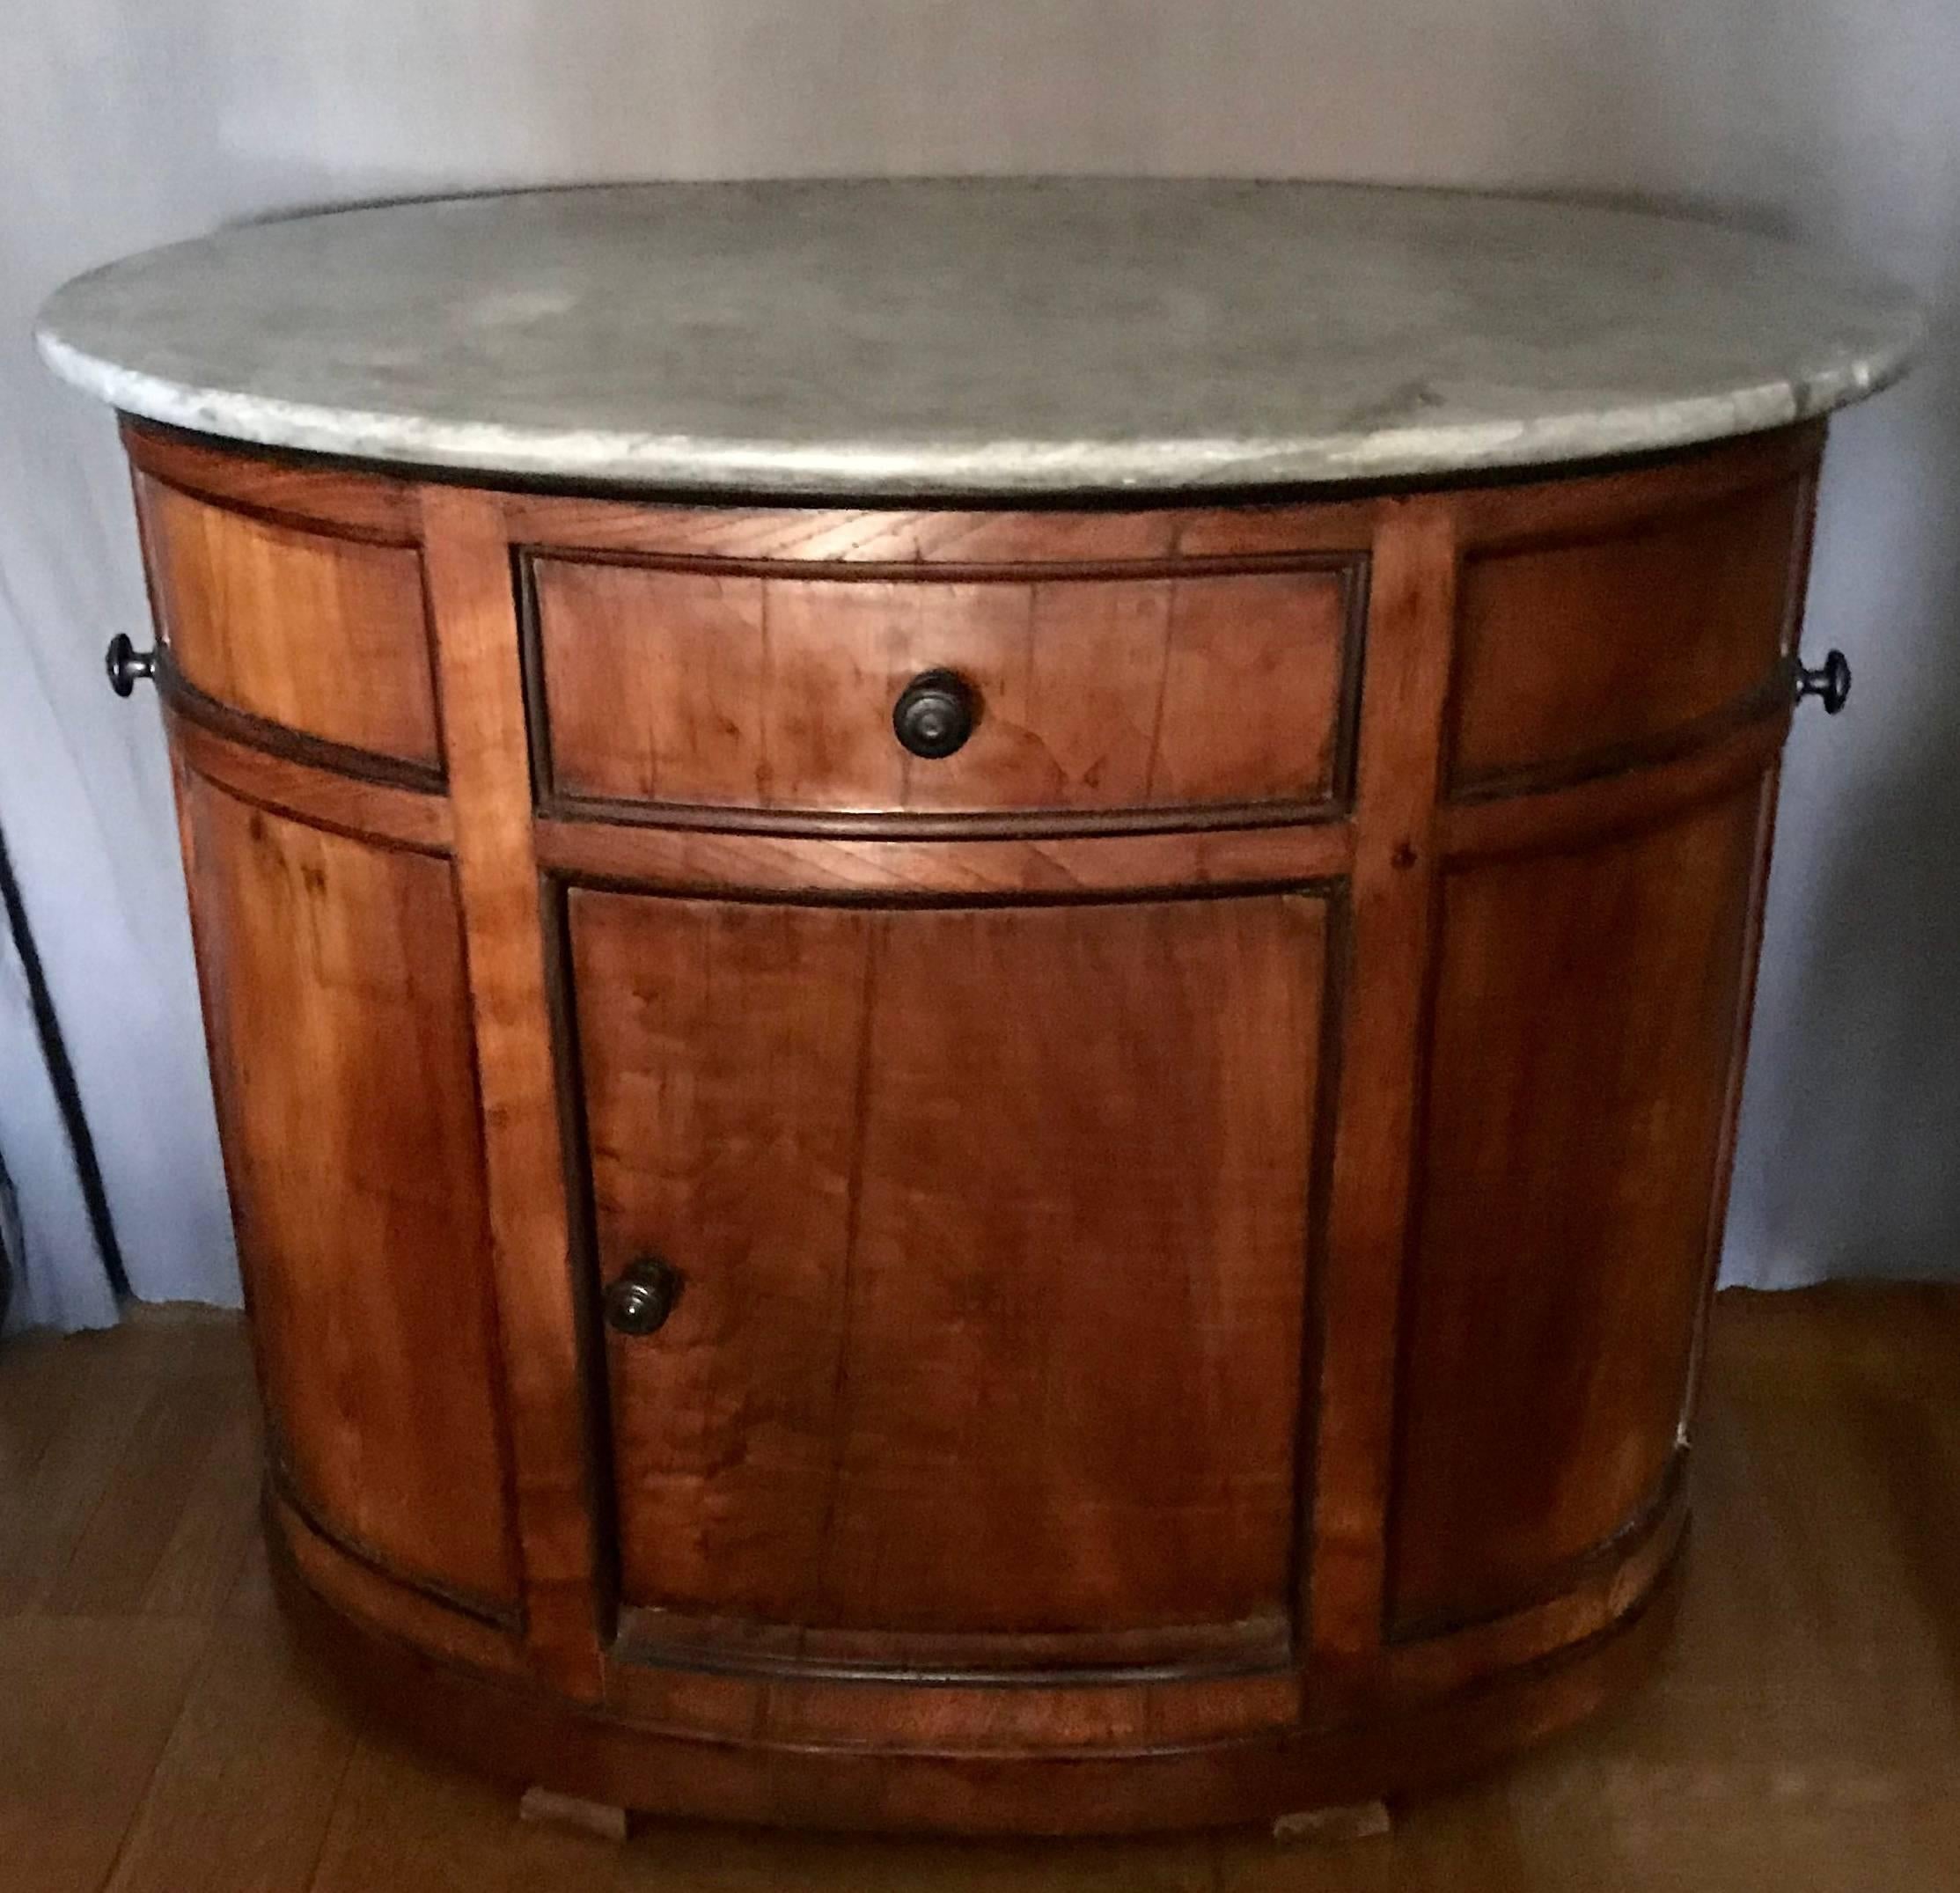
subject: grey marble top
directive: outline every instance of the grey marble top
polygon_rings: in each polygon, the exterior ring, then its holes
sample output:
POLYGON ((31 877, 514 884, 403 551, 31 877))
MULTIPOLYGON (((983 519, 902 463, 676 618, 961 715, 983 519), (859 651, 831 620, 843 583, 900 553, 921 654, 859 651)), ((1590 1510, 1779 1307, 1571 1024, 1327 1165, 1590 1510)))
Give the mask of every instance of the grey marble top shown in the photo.
POLYGON ((1863 397, 1901 372, 1920 328, 1912 298, 1832 258, 1722 226, 1552 202, 1442 192, 1235 181, 962 180, 602 187, 413 202, 248 224, 100 268, 59 290, 41 314, 39 346, 57 372, 128 413, 234 440, 382 460, 655 488, 897 497, 1149 491, 1431 476, 1669 448, 1778 426, 1863 397))

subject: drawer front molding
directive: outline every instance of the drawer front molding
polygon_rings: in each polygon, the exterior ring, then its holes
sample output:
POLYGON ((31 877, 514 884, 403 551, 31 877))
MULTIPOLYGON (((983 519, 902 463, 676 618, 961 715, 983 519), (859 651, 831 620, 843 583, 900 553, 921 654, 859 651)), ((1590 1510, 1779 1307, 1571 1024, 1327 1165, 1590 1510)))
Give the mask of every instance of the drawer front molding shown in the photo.
POLYGON ((548 813, 657 820, 686 811, 710 823, 745 812, 778 825, 797 817, 907 821, 920 834, 986 823, 1090 827, 1101 817, 1171 827, 1194 809, 1222 820, 1311 818, 1347 799, 1366 556, 1317 556, 1237 570, 1187 562, 929 567, 696 560, 683 563, 526 551, 520 562, 538 783, 548 813), (914 754, 893 729, 894 713, 909 686, 939 671, 957 678, 975 710, 972 734, 944 756, 914 754))

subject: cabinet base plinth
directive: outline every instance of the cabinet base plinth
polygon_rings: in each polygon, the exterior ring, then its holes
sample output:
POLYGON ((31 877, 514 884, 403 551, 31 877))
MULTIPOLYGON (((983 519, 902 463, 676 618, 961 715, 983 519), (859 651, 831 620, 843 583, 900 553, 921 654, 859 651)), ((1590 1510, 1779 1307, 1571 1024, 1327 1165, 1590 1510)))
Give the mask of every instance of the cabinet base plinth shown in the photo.
POLYGON ((1600 1635, 1549 1658, 1422 1705, 1332 1732, 1287 1731, 1266 1737, 1162 1750, 946 1752, 741 1743, 655 1728, 439 1661, 350 1618, 313 1593, 275 1547, 273 1563, 282 1603, 303 1647, 356 1707, 428 1748, 517 1787, 641 1813, 823 1830, 1061 1837, 1264 1823, 1290 1838, 1301 1809, 1352 1809, 1458 1779, 1581 1721, 1642 1681, 1664 1643, 1678 1590, 1678 1558, 1647 1599, 1600 1635))

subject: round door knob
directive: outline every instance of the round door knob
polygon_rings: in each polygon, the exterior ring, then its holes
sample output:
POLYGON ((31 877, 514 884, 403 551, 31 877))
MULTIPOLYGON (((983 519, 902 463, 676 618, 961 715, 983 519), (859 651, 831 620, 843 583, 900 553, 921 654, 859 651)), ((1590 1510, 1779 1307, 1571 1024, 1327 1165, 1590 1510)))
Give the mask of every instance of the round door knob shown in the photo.
POLYGON ((1853 681, 1851 668, 1842 650, 1832 649, 1822 666, 1811 670, 1798 663, 1795 673, 1795 693, 1798 701, 1812 696, 1819 699, 1826 714, 1834 715, 1843 710, 1848 700, 1853 681))
POLYGON ((969 739, 978 718, 978 700, 973 686, 956 672, 947 669, 932 669, 916 676, 899 695, 893 711, 893 727, 900 745, 912 754, 929 759, 943 759, 958 751, 969 739))
POLYGON ((109 642, 105 657, 106 670, 111 688, 118 697, 127 698, 131 695, 137 681, 155 678, 157 664, 156 649, 138 650, 127 635, 119 633, 109 642))
POLYGON ((605 1320, 614 1332, 635 1338, 651 1333, 665 1324, 679 1298, 683 1279, 679 1270, 657 1256, 636 1258, 604 1291, 605 1320))

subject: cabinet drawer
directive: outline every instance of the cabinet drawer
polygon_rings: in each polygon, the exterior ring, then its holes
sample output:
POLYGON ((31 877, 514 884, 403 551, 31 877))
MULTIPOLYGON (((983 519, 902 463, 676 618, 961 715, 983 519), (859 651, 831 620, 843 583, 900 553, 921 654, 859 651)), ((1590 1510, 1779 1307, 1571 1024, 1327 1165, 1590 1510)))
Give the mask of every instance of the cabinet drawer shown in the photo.
POLYGON ((192 687, 221 704, 302 735, 436 773, 441 752, 420 555, 415 548, 297 529, 208 503, 143 476, 138 488, 151 586, 161 631, 177 672, 192 687))
POLYGON ((954 813, 1323 803, 1341 793, 1346 770, 1345 716, 1358 560, 1253 573, 962 578, 770 576, 538 554, 527 569, 542 784, 549 799, 760 810, 954 813), (971 693, 976 713, 971 736, 951 755, 910 753, 894 730, 894 708, 912 679, 936 670, 954 671, 971 693))

